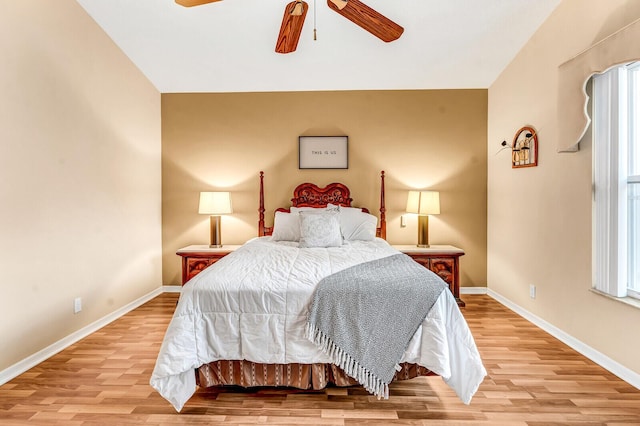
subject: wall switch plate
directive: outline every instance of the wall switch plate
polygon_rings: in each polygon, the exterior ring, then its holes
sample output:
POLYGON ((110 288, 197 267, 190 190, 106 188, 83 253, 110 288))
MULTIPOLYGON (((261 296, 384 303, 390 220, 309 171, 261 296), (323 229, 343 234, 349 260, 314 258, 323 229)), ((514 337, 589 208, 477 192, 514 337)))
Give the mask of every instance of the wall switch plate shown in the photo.
POLYGON ((78 297, 74 299, 74 314, 75 314, 79 313, 82 309, 82 299, 79 297, 78 297))
POLYGON ((530 297, 530 298, 535 299, 536 295, 536 286, 532 284, 531 284, 529 289, 530 297))

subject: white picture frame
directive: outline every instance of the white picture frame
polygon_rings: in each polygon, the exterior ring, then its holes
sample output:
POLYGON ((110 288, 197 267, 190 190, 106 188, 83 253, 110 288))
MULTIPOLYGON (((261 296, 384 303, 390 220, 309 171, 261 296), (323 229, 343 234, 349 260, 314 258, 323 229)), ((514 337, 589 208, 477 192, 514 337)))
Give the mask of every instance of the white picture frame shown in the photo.
POLYGON ((299 169, 348 169, 348 136, 299 136, 299 169))

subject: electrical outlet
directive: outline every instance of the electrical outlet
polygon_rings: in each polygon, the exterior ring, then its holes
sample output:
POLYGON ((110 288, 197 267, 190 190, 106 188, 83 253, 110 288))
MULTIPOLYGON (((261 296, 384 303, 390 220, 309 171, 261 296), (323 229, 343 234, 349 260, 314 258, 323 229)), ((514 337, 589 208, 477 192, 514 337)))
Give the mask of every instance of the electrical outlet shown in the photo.
POLYGON ((531 284, 529 288, 530 296, 531 299, 535 299, 536 297, 536 286, 532 284, 531 284))
POLYGON ((82 299, 79 297, 78 297, 74 299, 74 314, 75 314, 79 313, 82 309, 82 299))

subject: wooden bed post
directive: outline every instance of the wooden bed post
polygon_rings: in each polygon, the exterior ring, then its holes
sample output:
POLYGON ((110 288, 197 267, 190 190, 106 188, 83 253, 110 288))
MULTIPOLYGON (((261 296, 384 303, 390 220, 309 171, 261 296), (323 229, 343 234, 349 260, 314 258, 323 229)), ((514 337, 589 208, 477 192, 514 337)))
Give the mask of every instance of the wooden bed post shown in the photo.
POLYGON ((386 219, 385 196, 385 172, 381 170, 381 185, 380 208, 380 233, 379 237, 386 240, 386 219))
POLYGON ((263 187, 264 172, 260 170, 260 189, 259 204, 260 202, 259 209, 259 228, 258 232, 259 236, 265 236, 265 230, 264 215, 265 211, 264 204, 264 185, 263 187))

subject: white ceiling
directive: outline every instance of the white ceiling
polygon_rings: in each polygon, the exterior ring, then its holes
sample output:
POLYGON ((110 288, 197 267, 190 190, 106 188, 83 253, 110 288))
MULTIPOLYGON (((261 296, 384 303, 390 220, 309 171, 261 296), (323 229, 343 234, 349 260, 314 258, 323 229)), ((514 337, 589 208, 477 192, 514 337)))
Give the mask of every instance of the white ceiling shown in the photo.
POLYGON ((227 0, 186 9, 170 0, 77 0, 161 93, 198 92, 253 92, 278 91, 488 88, 561 0, 362 0, 366 4, 404 27, 404 34, 394 42, 384 43, 330 9, 324 0, 306 0, 309 8, 297 51, 284 55, 275 53, 275 44, 286 4, 292 0, 227 0), (317 41, 313 40, 314 13, 317 21, 317 41))

